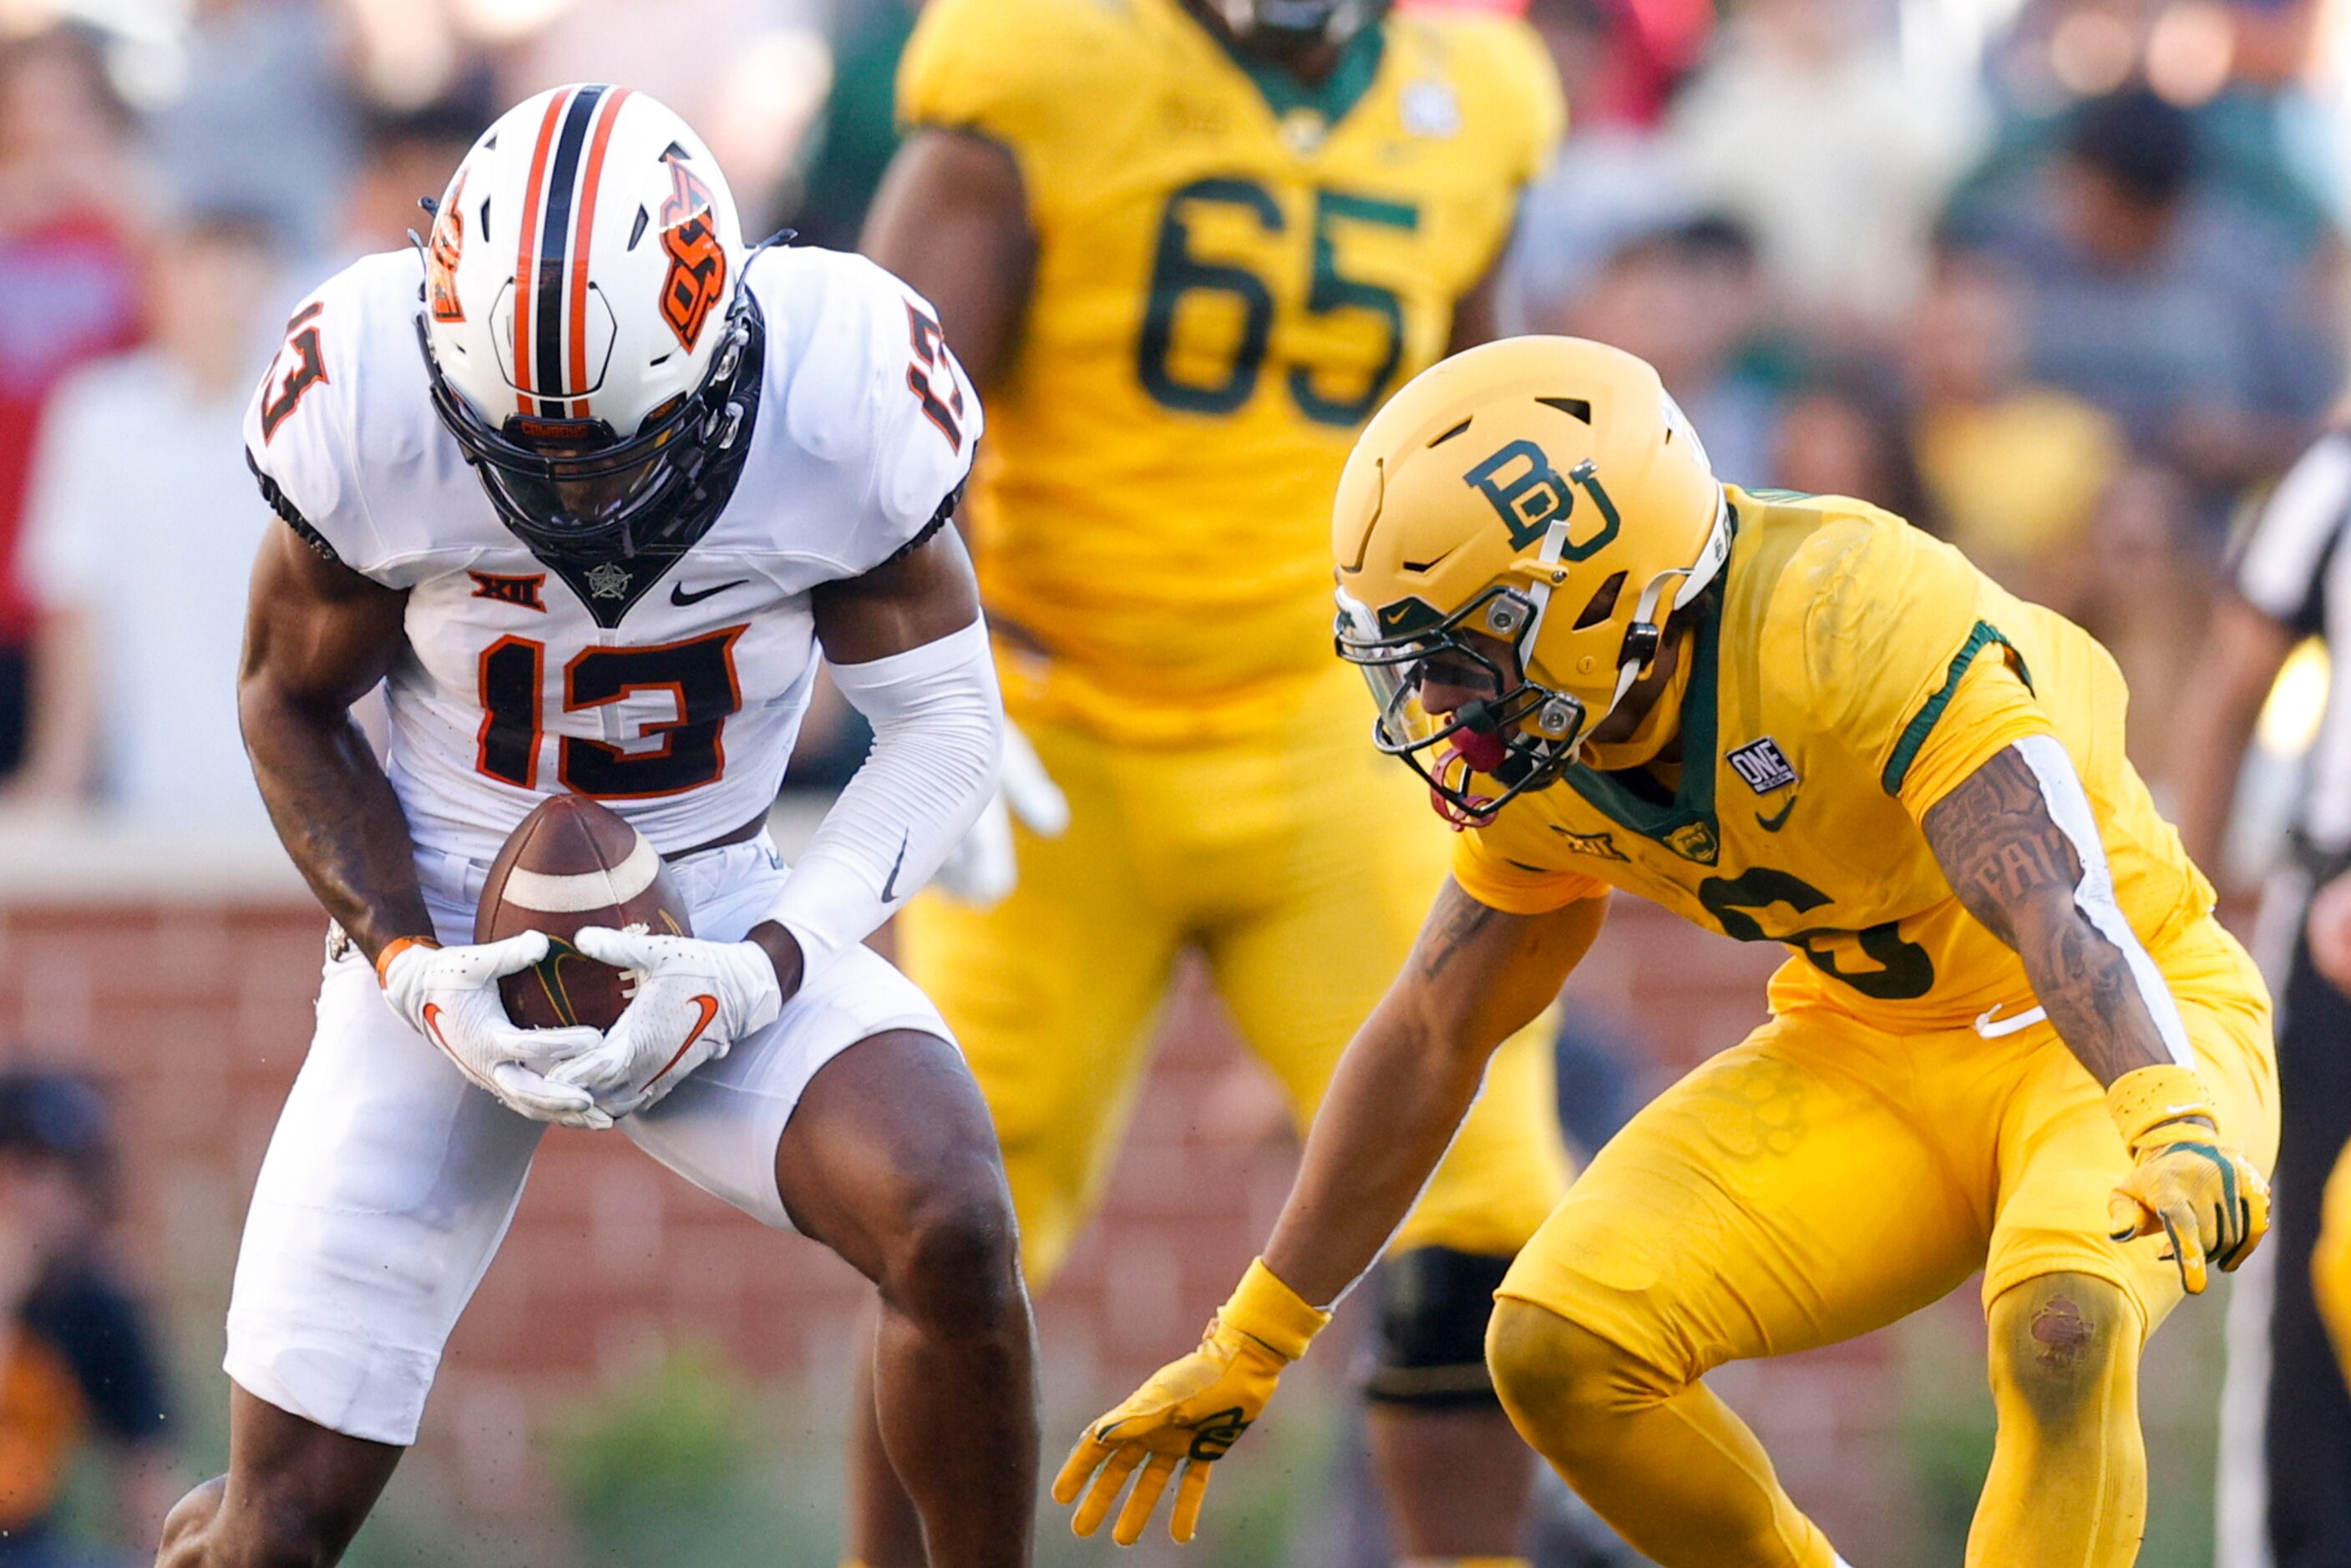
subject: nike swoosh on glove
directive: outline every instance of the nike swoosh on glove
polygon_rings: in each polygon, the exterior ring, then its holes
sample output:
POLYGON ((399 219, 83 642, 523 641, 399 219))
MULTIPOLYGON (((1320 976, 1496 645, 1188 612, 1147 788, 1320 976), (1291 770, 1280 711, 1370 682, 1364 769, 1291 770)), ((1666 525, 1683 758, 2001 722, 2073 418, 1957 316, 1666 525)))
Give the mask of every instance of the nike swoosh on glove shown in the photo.
POLYGON ((1080 1501, 1072 1519, 1073 1532, 1090 1537, 1108 1515, 1131 1476, 1142 1470, 1113 1528, 1113 1539, 1123 1547, 1138 1542, 1179 1463, 1184 1467, 1168 1529, 1178 1544, 1193 1539, 1214 1461, 1220 1459, 1262 1412, 1282 1372, 1329 1320, 1270 1272, 1260 1258, 1210 1323, 1198 1348, 1162 1368, 1126 1401, 1093 1423, 1073 1449, 1054 1483, 1053 1497, 1063 1505, 1080 1501))
POLYGON ((583 955, 622 970, 632 1000, 596 1049, 569 1061, 554 1075, 557 1083, 586 1089, 612 1117, 624 1117, 652 1106, 705 1062, 725 1056, 735 1042, 776 1020, 784 1001, 772 961, 765 950, 751 941, 722 942, 589 926, 575 933, 572 943, 583 955))
POLYGON ((590 1027, 526 1029, 514 1026, 498 994, 497 981, 543 960, 549 944, 544 933, 527 932, 500 941, 444 948, 421 939, 401 939, 379 955, 377 969, 384 994, 394 1012, 450 1058, 469 1079, 521 1116, 598 1131, 611 1127, 613 1120, 583 1088, 555 1082, 547 1074, 603 1044, 603 1036, 590 1027))

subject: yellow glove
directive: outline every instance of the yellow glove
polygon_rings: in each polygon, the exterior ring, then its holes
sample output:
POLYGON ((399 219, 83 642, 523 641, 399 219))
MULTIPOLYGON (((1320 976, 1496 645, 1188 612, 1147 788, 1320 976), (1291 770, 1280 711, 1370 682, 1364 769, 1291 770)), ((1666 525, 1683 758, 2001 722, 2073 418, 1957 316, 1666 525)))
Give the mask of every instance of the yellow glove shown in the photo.
POLYGON ((1198 1349, 1160 1369, 1129 1399, 1093 1423, 1073 1449, 1053 1485, 1054 1501, 1067 1506, 1086 1493, 1071 1521, 1081 1537, 1093 1534, 1138 1467, 1143 1469, 1113 1529, 1113 1539, 1123 1547, 1138 1541, 1179 1461, 1185 1466, 1170 1522, 1170 1534, 1179 1544, 1193 1539, 1212 1463, 1227 1452, 1270 1401, 1280 1374, 1329 1321, 1330 1314, 1311 1305, 1270 1272, 1259 1258, 1208 1324, 1198 1349))
POLYGON ((2270 1194, 2264 1176, 2236 1149, 2221 1140, 2210 1096, 2193 1071, 2175 1065, 2157 1065, 2132 1071, 2108 1085, 2107 1105, 2137 1164, 2108 1200, 2113 1240, 2124 1241, 2164 1231, 2188 1293, 2201 1293, 2208 1283, 2207 1262, 2231 1272, 2250 1254, 2268 1230, 2270 1194))

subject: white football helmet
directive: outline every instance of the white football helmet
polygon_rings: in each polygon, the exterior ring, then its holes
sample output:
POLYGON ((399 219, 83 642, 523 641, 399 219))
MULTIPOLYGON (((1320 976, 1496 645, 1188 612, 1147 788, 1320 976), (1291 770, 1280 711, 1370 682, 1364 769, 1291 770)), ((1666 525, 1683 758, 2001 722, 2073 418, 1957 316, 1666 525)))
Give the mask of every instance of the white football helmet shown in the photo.
POLYGON ((438 204, 425 249, 426 286, 418 318, 435 406, 508 527, 540 554, 590 561, 692 543, 725 502, 727 453, 739 449, 757 379, 743 374, 754 313, 741 283, 747 257, 734 201, 712 154, 680 117, 646 95, 610 85, 566 85, 528 99, 496 120, 465 156, 438 204))

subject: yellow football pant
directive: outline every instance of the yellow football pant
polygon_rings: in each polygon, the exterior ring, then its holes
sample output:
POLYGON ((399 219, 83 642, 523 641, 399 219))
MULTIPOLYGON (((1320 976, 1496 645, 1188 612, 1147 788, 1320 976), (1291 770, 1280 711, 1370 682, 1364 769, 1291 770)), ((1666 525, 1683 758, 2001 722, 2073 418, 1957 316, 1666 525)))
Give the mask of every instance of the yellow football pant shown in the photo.
MULTIPOLYGON (((1782 1014, 1689 1075, 1640 1113, 1596 1158, 1506 1277, 1489 1342, 1489 1366, 1520 1431, 1632 1545, 1667 1568, 1828 1568, 1828 1543, 1781 1490, 1754 1436, 1698 1380, 1725 1361, 1799 1351, 1871 1331, 1930 1303, 1983 1268, 2001 1441, 1970 1544, 1970 1563, 2102 1568, 2130 1562, 2144 1522, 2144 1472, 2133 1396, 2138 1350, 2182 1293, 2160 1240, 2108 1241, 2105 1197, 2129 1166, 2097 1086, 2046 1024, 1990 1041, 1969 1030, 1898 1037, 1821 1008, 1782 1014)), ((2278 1115, 2268 997, 2249 960, 2215 922, 2204 920, 2158 953, 2230 1137, 2266 1171, 2275 1158, 2278 1115)))
MULTIPOLYGON (((1361 680, 1338 667, 1280 742, 1155 750, 1117 746, 1074 729, 1023 721, 1022 727, 1072 808, 1068 832, 1048 840, 1017 827, 1019 883, 1006 901, 982 911, 925 893, 898 920, 901 961, 955 1029, 994 1116, 1019 1215, 1029 1281, 1040 1290, 1052 1278, 1098 1205, 1146 1068, 1159 1012, 1180 952, 1197 949, 1243 1041, 1278 1078, 1301 1128, 1310 1121, 1344 1046, 1397 973, 1447 873, 1450 836, 1407 770, 1373 750, 1361 680)), ((1539 1024, 1506 1044, 1491 1065, 1485 1092, 1395 1245, 1398 1251, 1433 1245, 1498 1257, 1514 1253, 1544 1220, 1568 1179, 1568 1162, 1556 1124, 1549 1044, 1539 1024)))
POLYGON ((2347 1380, 2351 1382, 2351 1145, 2346 1145, 2331 1174, 2324 1195, 2321 1225, 2311 1263, 2316 1301, 2347 1380))

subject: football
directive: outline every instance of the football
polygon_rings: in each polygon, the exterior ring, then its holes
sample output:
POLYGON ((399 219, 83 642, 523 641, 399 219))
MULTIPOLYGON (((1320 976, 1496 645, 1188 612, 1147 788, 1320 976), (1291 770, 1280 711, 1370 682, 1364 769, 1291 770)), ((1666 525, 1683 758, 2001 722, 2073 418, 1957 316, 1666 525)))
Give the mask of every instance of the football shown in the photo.
POLYGON ((662 858, 643 836, 616 814, 585 796, 562 794, 539 804, 509 835, 492 865, 477 907, 474 940, 486 943, 537 929, 550 938, 549 953, 540 963, 500 981, 502 999, 511 1021, 522 1027, 611 1026, 627 1002, 622 971, 585 957, 569 941, 581 928, 641 926, 660 934, 692 935, 686 911, 667 878, 662 858))

